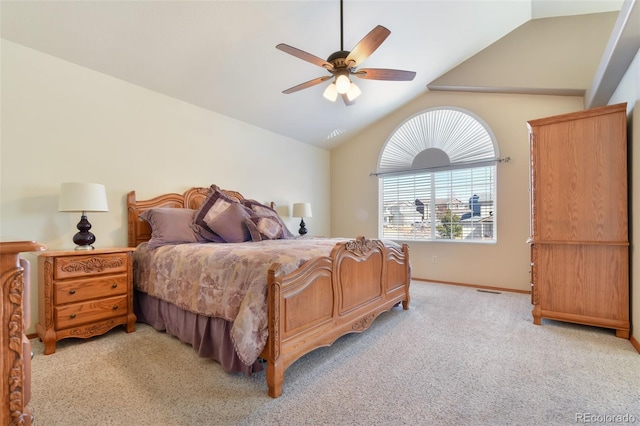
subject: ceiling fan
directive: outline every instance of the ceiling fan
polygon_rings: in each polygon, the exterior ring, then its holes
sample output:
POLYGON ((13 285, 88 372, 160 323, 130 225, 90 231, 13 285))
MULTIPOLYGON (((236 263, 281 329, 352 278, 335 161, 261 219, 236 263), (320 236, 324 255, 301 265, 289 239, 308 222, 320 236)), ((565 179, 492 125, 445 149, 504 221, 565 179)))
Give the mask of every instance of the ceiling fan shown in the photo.
POLYGON ((358 66, 376 50, 391 33, 388 29, 379 25, 372 30, 356 45, 352 51, 345 51, 343 43, 343 1, 340 0, 340 50, 331 54, 326 60, 286 44, 278 44, 276 48, 291 55, 326 69, 330 75, 317 78, 292 87, 283 91, 284 94, 290 94, 316 85, 335 77, 334 81, 325 90, 323 96, 329 100, 335 102, 339 94, 347 106, 352 105, 354 101, 361 93, 360 89, 351 81, 350 76, 352 75, 362 79, 395 81, 412 81, 416 74, 412 71, 408 71, 392 69, 370 68, 358 68, 358 66))

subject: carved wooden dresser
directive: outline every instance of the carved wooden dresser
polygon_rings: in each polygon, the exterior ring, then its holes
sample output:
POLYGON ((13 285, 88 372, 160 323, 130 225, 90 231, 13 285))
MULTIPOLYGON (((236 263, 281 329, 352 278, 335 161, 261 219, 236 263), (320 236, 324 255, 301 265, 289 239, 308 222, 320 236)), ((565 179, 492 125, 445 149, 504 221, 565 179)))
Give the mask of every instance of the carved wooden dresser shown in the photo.
POLYGON ((135 331, 136 316, 133 311, 133 252, 136 248, 112 248, 87 251, 48 251, 38 255, 39 301, 39 312, 36 332, 45 345, 44 355, 55 353, 57 341, 64 338, 87 338, 102 334, 119 325, 125 325, 127 333, 135 331))
POLYGON ((30 324, 30 291, 29 262, 25 259, 20 258, 20 253, 44 250, 45 246, 36 242, 23 241, 19 242, 0 242, 0 298, 2 302, 0 310, 0 348, 2 372, 1 377, 1 385, 2 405, 0 409, 0 425, 31 425, 32 417, 28 405, 31 394, 31 373, 30 369, 31 353, 31 345, 24 333, 30 324))

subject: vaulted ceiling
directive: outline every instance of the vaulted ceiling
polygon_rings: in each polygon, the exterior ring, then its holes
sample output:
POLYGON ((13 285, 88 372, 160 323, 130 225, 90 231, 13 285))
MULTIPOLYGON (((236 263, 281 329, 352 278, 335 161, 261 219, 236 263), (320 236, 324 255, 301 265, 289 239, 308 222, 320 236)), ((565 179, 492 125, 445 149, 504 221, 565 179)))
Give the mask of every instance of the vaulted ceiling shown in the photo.
MULTIPOLYGON (((303 142, 327 148, 337 145, 348 136, 429 90, 450 89, 452 85, 463 91, 466 86, 502 86, 505 80, 495 81, 495 70, 505 66, 504 60, 482 61, 480 68, 495 67, 486 80, 476 81, 465 76, 483 74, 467 71, 474 55, 484 50, 496 59, 501 43, 512 49, 529 49, 536 42, 523 36, 506 42, 504 37, 533 19, 562 15, 577 15, 611 11, 611 25, 623 0, 504 0, 344 1, 344 48, 349 51, 376 25, 384 25, 392 33, 373 54, 363 62, 363 67, 411 70, 418 74, 412 82, 397 82, 354 79, 363 92, 352 106, 327 101, 321 94, 328 82, 291 94, 283 94, 282 90, 327 74, 326 70, 275 49, 277 43, 285 43, 324 59, 340 48, 340 2, 336 0, 245 1, 241 0, 215 1, 4 1, 0 3, 2 38, 82 66, 303 142)), ((562 81, 539 81, 540 89, 584 90, 588 87, 569 87, 562 81)), ((590 38, 605 46, 608 27, 590 38)), ((599 61, 598 54, 583 59, 591 67, 599 61)), ((522 81, 507 81, 507 86, 519 86, 522 81)), ((539 40, 550 47, 546 35, 539 40)))

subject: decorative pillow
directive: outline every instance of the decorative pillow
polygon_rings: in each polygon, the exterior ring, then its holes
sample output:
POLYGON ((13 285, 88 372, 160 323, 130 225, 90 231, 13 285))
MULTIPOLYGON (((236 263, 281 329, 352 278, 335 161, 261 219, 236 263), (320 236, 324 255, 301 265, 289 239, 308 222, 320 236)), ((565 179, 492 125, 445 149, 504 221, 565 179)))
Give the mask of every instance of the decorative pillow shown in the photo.
POLYGON ((163 245, 172 244, 203 242, 207 241, 194 231, 191 227, 196 211, 191 209, 173 208, 153 208, 145 211, 139 215, 139 218, 148 222, 152 229, 151 238, 148 243, 150 248, 156 248, 163 245))
MULTIPOLYGON (((294 236, 286 226, 278 214, 275 210, 255 200, 250 200, 246 199, 241 202, 255 213, 254 216, 263 217, 270 217, 276 220, 280 226, 281 230, 280 234, 274 238, 268 238, 271 239, 287 239, 294 238, 294 236)), ((266 221, 264 226, 271 228, 271 225, 266 226, 266 221)))
POLYGON ((244 222, 245 220, 250 218, 250 210, 239 203, 233 203, 229 204, 225 201, 219 200, 215 203, 227 204, 227 207, 209 220, 207 220, 206 214, 204 219, 209 229, 219 236, 223 238, 225 242, 232 243, 250 241, 252 238, 248 229, 244 222))
MULTIPOLYGON (((239 204, 238 200, 228 196, 219 189, 216 185, 212 185, 208 194, 201 206, 196 212, 191 228, 202 237, 210 241, 219 242, 226 242, 224 238, 212 229, 211 224, 215 222, 216 217, 224 212, 233 204, 239 204)), ((216 223, 222 229, 222 223, 216 223)))
POLYGON ((283 229, 278 218, 271 216, 252 215, 249 219, 245 219, 244 223, 250 234, 251 240, 255 242, 256 241, 278 239, 282 239, 282 231, 283 229))

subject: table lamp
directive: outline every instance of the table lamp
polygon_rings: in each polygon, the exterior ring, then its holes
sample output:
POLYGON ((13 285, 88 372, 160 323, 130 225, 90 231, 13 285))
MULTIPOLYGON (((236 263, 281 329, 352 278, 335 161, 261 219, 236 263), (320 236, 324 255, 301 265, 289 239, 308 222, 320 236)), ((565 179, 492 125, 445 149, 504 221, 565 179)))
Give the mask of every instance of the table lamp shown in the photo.
POLYGON ((96 241, 95 235, 90 232, 91 225, 87 219, 86 212, 104 212, 108 211, 107 199, 105 186, 100 184, 90 183, 62 183, 60 193, 58 210, 62 212, 81 212, 81 219, 77 226, 79 232, 74 235, 73 242, 77 245, 75 250, 92 250, 95 248, 91 245, 96 241))
POLYGON ((311 203, 293 203, 293 210, 292 217, 300 217, 301 219, 299 231, 299 235, 305 235, 307 232, 306 226, 304 221, 304 217, 312 217, 311 203))

